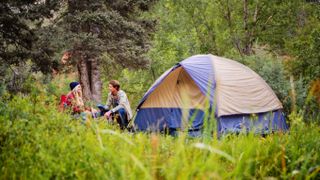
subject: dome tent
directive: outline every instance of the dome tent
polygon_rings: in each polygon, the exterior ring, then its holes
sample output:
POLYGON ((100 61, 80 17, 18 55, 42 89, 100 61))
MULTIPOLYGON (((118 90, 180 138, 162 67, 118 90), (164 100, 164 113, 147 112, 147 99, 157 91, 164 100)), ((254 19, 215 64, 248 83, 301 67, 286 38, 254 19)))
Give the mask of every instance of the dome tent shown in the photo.
POLYGON ((191 123, 191 130, 201 130, 208 112, 214 107, 214 115, 217 122, 218 134, 230 132, 239 132, 244 128, 249 131, 254 130, 263 133, 268 133, 279 130, 285 131, 287 128, 284 117, 282 113, 282 104, 267 83, 256 73, 249 68, 235 61, 209 54, 210 55, 196 55, 188 58, 175 65, 160 76, 142 98, 137 108, 137 114, 134 123, 137 129, 141 131, 162 131, 168 129, 175 130, 181 128, 182 119, 186 117, 191 123), (251 117, 255 114, 255 118, 251 117))

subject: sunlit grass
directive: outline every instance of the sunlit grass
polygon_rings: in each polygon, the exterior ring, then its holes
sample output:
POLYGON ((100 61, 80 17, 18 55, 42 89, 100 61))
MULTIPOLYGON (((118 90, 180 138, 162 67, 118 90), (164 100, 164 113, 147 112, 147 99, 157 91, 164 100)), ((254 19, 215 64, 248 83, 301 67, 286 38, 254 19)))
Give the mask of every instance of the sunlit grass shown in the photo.
MULTIPOLYGON (((216 137, 206 138, 189 138, 186 132, 181 132, 178 137, 174 137, 157 134, 133 133, 125 131, 120 131, 117 125, 107 123, 104 119, 93 120, 89 123, 84 123, 79 119, 74 119, 68 114, 58 112, 54 103, 48 104, 43 98, 32 102, 32 98, 38 98, 41 93, 36 96, 21 97, 17 96, 11 100, 5 99, 1 101, 0 116, 0 179, 17 178, 39 179, 58 178, 115 179, 206 179, 220 179, 239 178, 243 179, 275 177, 280 178, 319 178, 320 127, 313 125, 308 125, 301 123, 293 123, 289 133, 276 133, 263 137, 253 134, 227 135, 218 140, 216 137)), ((294 116, 291 121, 300 117, 294 116)))

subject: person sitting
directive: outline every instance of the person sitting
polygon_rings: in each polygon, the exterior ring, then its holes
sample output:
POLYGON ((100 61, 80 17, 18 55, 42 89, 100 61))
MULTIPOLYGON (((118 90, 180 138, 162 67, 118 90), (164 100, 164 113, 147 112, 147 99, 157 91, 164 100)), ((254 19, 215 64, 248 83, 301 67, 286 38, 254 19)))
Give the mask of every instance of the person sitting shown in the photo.
POLYGON ((65 109, 69 107, 72 111, 72 115, 78 116, 76 115, 81 115, 82 119, 85 120, 86 120, 88 115, 94 115, 96 110, 95 110, 92 108, 85 107, 83 99, 82 90, 81 86, 79 82, 72 82, 68 85, 70 86, 70 91, 66 96, 62 97, 61 98, 63 102, 61 106, 63 106, 63 109, 65 109))
POLYGON ((103 115, 108 119, 111 117, 115 117, 121 129, 123 129, 127 128, 129 121, 132 117, 132 110, 131 110, 129 101, 126 94, 123 90, 120 90, 120 83, 116 80, 111 80, 108 85, 109 91, 109 92, 106 104, 104 107, 106 111, 101 111, 102 115, 103 115))
POLYGON ((79 82, 71 82, 69 85, 71 90, 67 95, 67 106, 71 107, 73 114, 80 113, 85 110, 84 107, 84 103, 82 94, 82 90, 81 86, 79 82))

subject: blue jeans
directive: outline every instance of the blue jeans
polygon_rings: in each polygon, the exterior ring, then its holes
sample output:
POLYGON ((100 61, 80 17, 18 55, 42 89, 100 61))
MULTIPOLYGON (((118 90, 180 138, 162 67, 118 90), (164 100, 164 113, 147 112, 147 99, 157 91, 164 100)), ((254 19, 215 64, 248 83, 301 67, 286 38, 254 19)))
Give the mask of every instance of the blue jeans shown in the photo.
POLYGON ((117 122, 119 123, 121 129, 126 129, 128 125, 128 123, 129 123, 127 118, 127 114, 124 108, 119 109, 117 112, 114 113, 118 113, 120 118, 118 120, 117 118, 117 122))
MULTIPOLYGON (((112 117, 116 117, 116 120, 118 124, 119 124, 121 129, 126 129, 128 125, 129 122, 127 118, 127 114, 125 109, 124 108, 120 108, 119 110, 111 114, 112 117), (116 116, 117 113, 120 116, 116 116)), ((101 111, 100 114, 102 116, 107 112, 110 110, 106 109, 105 111, 101 111)))

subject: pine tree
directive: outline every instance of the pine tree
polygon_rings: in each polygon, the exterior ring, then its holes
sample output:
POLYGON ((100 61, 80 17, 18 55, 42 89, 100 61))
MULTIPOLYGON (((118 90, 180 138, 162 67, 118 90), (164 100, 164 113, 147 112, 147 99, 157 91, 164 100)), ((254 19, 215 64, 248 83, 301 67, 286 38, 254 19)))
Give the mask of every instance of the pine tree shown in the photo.
POLYGON ((147 11, 152 4, 152 0, 140 0, 136 1, 126 0, 116 1, 108 0, 104 1, 100 0, 91 1, 87 0, 68 0, 66 6, 66 10, 61 16, 59 23, 53 26, 63 28, 65 44, 67 42, 68 51, 71 55, 72 59, 76 62, 85 99, 97 102, 101 102, 101 94, 102 84, 100 76, 99 64, 101 55, 105 53, 115 61, 124 67, 141 67, 146 65, 148 61, 144 55, 148 51, 149 47, 148 40, 153 29, 153 22, 138 18, 142 11, 147 11))
POLYGON ((39 60, 31 57, 35 55, 33 48, 38 39, 38 37, 35 31, 42 23, 45 18, 50 18, 53 14, 53 10, 55 10, 59 7, 57 2, 53 0, 40 1, 38 0, 17 0, 13 1, 7 0, 2 0, 0 3, 0 42, 1 40, 0 49, 0 62, 9 65, 13 64, 17 64, 25 61, 30 58, 34 60, 39 60))
POLYGON ((59 2, 52 0, 41 1, 39 0, 1 0, 0 5, 0 77, 1 81, 0 86, 4 86, 11 92, 15 92, 19 91, 22 85, 24 77, 23 72, 18 72, 12 67, 19 66, 25 66, 25 62, 30 59, 34 64, 32 70, 40 70, 44 72, 50 72, 52 66, 52 62, 48 57, 53 53, 48 48, 36 46, 39 40, 39 36, 36 32, 39 27, 43 24, 44 20, 53 16, 53 12, 59 8, 59 2), (13 78, 12 80, 9 74, 13 74, 13 78), (7 79, 8 83, 3 79, 7 79))

